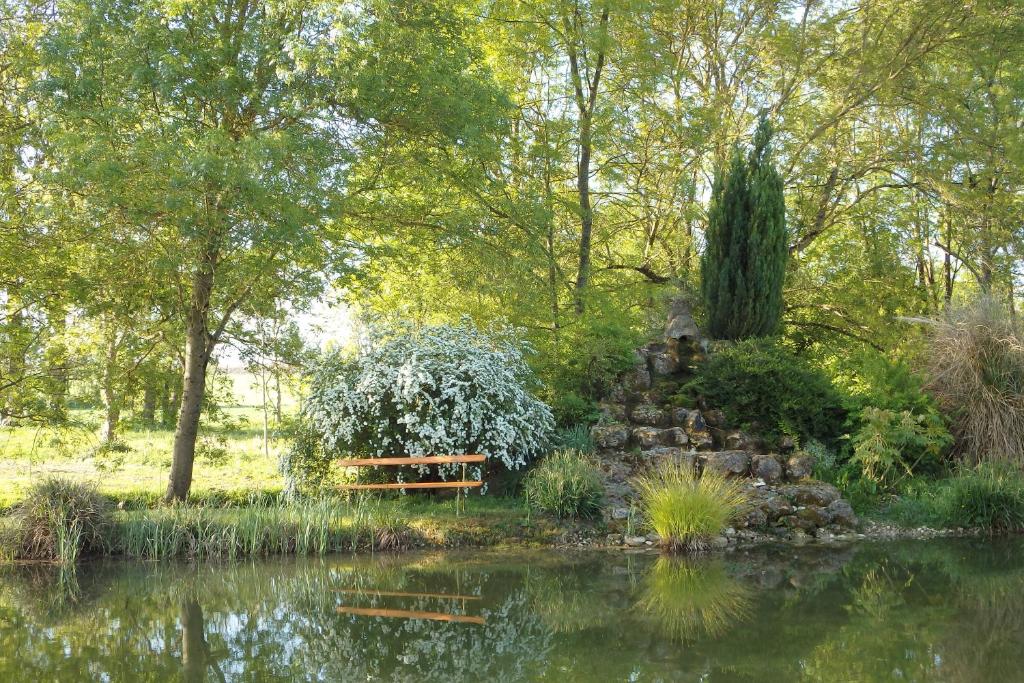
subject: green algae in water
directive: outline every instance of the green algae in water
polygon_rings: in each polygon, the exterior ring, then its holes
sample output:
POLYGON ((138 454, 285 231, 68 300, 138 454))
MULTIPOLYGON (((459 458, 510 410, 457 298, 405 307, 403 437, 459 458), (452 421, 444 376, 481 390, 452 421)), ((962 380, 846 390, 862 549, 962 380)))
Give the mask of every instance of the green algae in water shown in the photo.
POLYGON ((942 681, 1014 681, 1024 677, 1024 541, 1010 539, 867 543, 846 547, 769 547, 692 560, 662 558, 652 554, 527 552, 459 552, 192 565, 176 564, 92 563, 69 576, 66 568, 37 566, 0 568, 0 681, 942 681))

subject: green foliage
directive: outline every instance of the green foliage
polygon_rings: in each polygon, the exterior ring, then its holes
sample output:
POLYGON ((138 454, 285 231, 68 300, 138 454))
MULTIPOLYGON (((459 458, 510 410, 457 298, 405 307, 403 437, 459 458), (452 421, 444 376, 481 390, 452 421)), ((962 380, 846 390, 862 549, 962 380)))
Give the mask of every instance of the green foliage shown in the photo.
POLYGON ((604 500, 604 488, 603 477, 591 458, 577 451, 561 450, 546 457, 526 476, 524 489, 528 505, 559 518, 593 518, 599 514, 604 500))
POLYGON ((715 471, 707 470, 698 476, 692 466, 681 462, 665 461, 654 470, 638 478, 635 483, 639 495, 642 512, 649 527, 660 536, 662 545, 672 552, 704 550, 708 539, 722 530, 730 520, 734 518, 748 498, 742 484, 715 471))
POLYGON ((660 631, 673 640, 688 641, 698 637, 715 637, 726 633, 732 626, 750 616, 752 596, 749 588, 728 574, 722 562, 698 563, 671 557, 659 557, 645 580, 642 596, 637 605, 649 619, 658 625, 660 631))
POLYGON ((773 166, 771 155, 771 127, 766 118, 762 117, 754 137, 754 144, 749 158, 744 159, 739 150, 735 149, 727 172, 716 172, 706 234, 707 245, 701 260, 702 293, 707 310, 708 332, 712 338, 733 340, 774 335, 777 331, 782 311, 782 291, 788 254, 782 179, 773 166))
POLYGON ((992 532, 1020 531, 1024 528, 1024 476, 1016 467, 1004 466, 982 465, 974 469, 962 471, 949 480, 942 497, 946 523, 950 526, 977 527, 992 532))
POLYGON ((708 405, 723 410, 730 422, 759 433, 770 441, 787 434, 801 441, 815 438, 829 445, 840 435, 845 417, 843 398, 834 387, 827 375, 773 339, 750 339, 717 350, 698 366, 696 377, 682 389, 689 397, 702 399, 708 405))
POLYGON ((586 424, 577 424, 570 427, 563 428, 556 431, 555 442, 558 449, 565 450, 571 450, 586 454, 590 454, 594 451, 595 447, 591 433, 590 425, 586 424))
POLYGON ((853 454, 851 460, 860 467, 864 477, 884 487, 892 487, 907 477, 923 474, 936 475, 943 468, 943 456, 953 440, 940 416, 934 413, 916 415, 908 411, 896 411, 878 408, 866 408, 860 412, 861 427, 852 437, 853 454))
POLYGON ((33 486, 23 502, 16 506, 12 516, 13 529, 7 534, 11 552, 16 558, 52 560, 65 564, 75 563, 80 557, 99 553, 102 549, 105 534, 111 522, 109 503, 91 486, 61 478, 53 477, 33 486))

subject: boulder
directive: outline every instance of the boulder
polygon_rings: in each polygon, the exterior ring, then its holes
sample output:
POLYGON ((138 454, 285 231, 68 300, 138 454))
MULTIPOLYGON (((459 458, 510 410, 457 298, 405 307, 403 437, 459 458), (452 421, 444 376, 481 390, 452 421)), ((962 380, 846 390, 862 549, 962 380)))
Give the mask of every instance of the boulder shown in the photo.
POLYGON ((730 450, 728 451, 722 451, 706 453, 703 457, 704 468, 716 471, 726 475, 739 476, 747 474, 750 468, 751 458, 749 452, 738 450, 730 450))
POLYGON ((618 402, 600 402, 599 409, 603 418, 607 421, 624 422, 627 418, 626 406, 618 402))
POLYGON ((795 512, 798 518, 811 522, 817 528, 827 526, 832 520, 832 516, 828 513, 826 509, 815 505, 809 505, 795 512))
POLYGON ((759 441, 751 435, 741 430, 731 430, 724 433, 722 437, 722 443, 725 449, 730 450, 737 450, 756 451, 759 447, 759 441))
POLYGON ((840 493, 836 487, 822 482, 816 482, 807 484, 789 485, 779 490, 796 505, 813 505, 821 507, 825 507, 840 499, 840 493))
POLYGON ((649 449, 661 444, 661 436, 662 430, 652 427, 639 427, 632 430, 632 438, 634 443, 645 449, 649 449))
POLYGON ((794 509, 791 503, 785 497, 773 494, 769 494, 760 500, 757 504, 760 510, 764 512, 769 521, 776 521, 787 516, 792 514, 794 509))
POLYGON ((848 502, 841 499, 837 499, 828 504, 827 509, 832 518, 832 522, 841 526, 852 528, 856 527, 858 520, 852 508, 848 502))
POLYGON ((684 427, 689 432, 697 432, 708 431, 708 426, 700 410, 688 410, 686 415, 684 427))
POLYGON ((762 479, 766 483, 773 483, 781 479, 783 474, 783 469, 776 456, 769 454, 757 454, 752 457, 751 468, 751 476, 762 479))
POLYGON ((630 512, 628 508, 624 507, 616 507, 611 510, 611 518, 614 520, 624 520, 628 519, 630 512))
POLYGON ((713 445, 713 438, 700 412, 696 410, 690 410, 687 415, 685 429, 690 442, 695 449, 700 450, 710 449, 713 445))
POLYGON ((674 375, 679 369, 679 363, 677 357, 668 351, 657 353, 650 356, 650 366, 654 376, 664 377, 674 375))
POLYGON ((740 516, 740 525, 746 528, 762 529, 767 526, 768 520, 767 514, 761 509, 757 507, 752 507, 740 516))
POLYGON ((662 431, 663 444, 664 443, 671 446, 685 446, 690 442, 685 431, 679 427, 673 427, 662 431))
POLYGON ((655 464, 667 460, 673 460, 679 462, 692 469, 696 469, 697 457, 696 453, 689 451, 684 451, 682 448, 676 447, 661 446, 642 451, 640 455, 643 460, 655 464))
POLYGON ((591 435, 594 442, 597 447, 603 449, 617 449, 624 448, 627 444, 629 440, 629 431, 627 425, 616 423, 595 426, 591 430, 591 435))
POLYGON ((643 536, 627 536, 623 539, 626 546, 633 547, 640 547, 646 545, 646 538, 643 536))
POLYGON ((632 421, 640 425, 655 426, 661 426, 667 422, 667 417, 662 410, 653 404, 644 403, 638 405, 633 408, 630 414, 632 421))
POLYGON ((788 458, 786 462, 785 472, 788 480, 795 481, 807 478, 811 476, 813 470, 814 460, 813 456, 802 452, 798 452, 788 458))
POLYGON ((652 381, 651 374, 645 365, 636 368, 631 372, 627 378, 627 386, 630 391, 640 392, 648 390, 652 387, 652 381))
POLYGON ((686 427, 688 423, 688 417, 691 410, 684 408, 679 407, 671 409, 671 423, 673 426, 686 427))
POLYGON ((790 436, 784 436, 779 439, 778 444, 778 448, 781 452, 786 453, 793 451, 795 448, 795 440, 790 436))

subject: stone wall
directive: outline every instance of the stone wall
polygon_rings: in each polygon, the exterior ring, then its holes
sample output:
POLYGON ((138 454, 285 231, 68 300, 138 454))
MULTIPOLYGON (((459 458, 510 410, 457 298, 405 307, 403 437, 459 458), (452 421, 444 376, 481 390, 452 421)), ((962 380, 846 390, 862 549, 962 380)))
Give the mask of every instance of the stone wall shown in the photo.
POLYGON ((601 402, 602 418, 591 430, 599 462, 605 475, 609 520, 613 526, 625 524, 634 493, 631 481, 640 473, 666 459, 682 462, 699 471, 710 468, 747 481, 751 503, 737 524, 739 528, 779 534, 826 536, 854 526, 857 520, 850 506, 831 485, 811 479, 813 459, 795 448, 791 440, 777 444, 775 450, 766 448, 762 439, 727 424, 724 414, 713 407, 683 408, 672 402, 707 348, 684 301, 673 302, 663 340, 637 349, 635 366, 620 377, 601 402))

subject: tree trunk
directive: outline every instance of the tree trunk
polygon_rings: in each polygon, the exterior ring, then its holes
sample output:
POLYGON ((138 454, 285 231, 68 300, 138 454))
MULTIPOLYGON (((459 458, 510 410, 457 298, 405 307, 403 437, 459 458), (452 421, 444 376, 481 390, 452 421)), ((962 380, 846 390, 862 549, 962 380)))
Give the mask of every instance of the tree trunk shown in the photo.
POLYGON ((188 320, 186 337, 185 364, 182 385, 180 406, 172 451, 172 465, 165 500, 169 502, 186 500, 191 487, 194 459, 208 367, 214 343, 207 327, 207 317, 214 280, 212 270, 204 269, 196 275, 193 285, 192 300, 188 320))
POLYGON ((581 119, 580 156, 578 171, 577 187, 581 220, 581 228, 578 272, 576 282, 576 309, 578 313, 583 313, 585 307, 584 294, 589 282, 593 219, 593 214, 589 192, 590 166, 592 146, 591 123, 589 113, 581 119))
POLYGON ((275 422, 279 427, 282 422, 282 399, 281 376, 281 371, 280 367, 276 367, 274 372, 275 386, 275 422))
POLYGON ((156 380, 152 378, 147 378, 144 385, 143 402, 141 417, 146 424, 150 425, 155 422, 155 418, 157 403, 157 392, 156 380))
POLYGON ((115 378, 118 350, 116 329, 108 335, 103 378, 103 398, 105 413, 104 443, 112 443, 116 440, 116 436, 121 410, 121 401, 115 385, 115 378))
POLYGON ((181 620, 182 632, 181 655, 183 671, 183 678, 187 683, 205 681, 208 656, 208 648, 205 638, 205 630, 204 617, 201 606, 194 599, 188 599, 181 604, 181 620))

